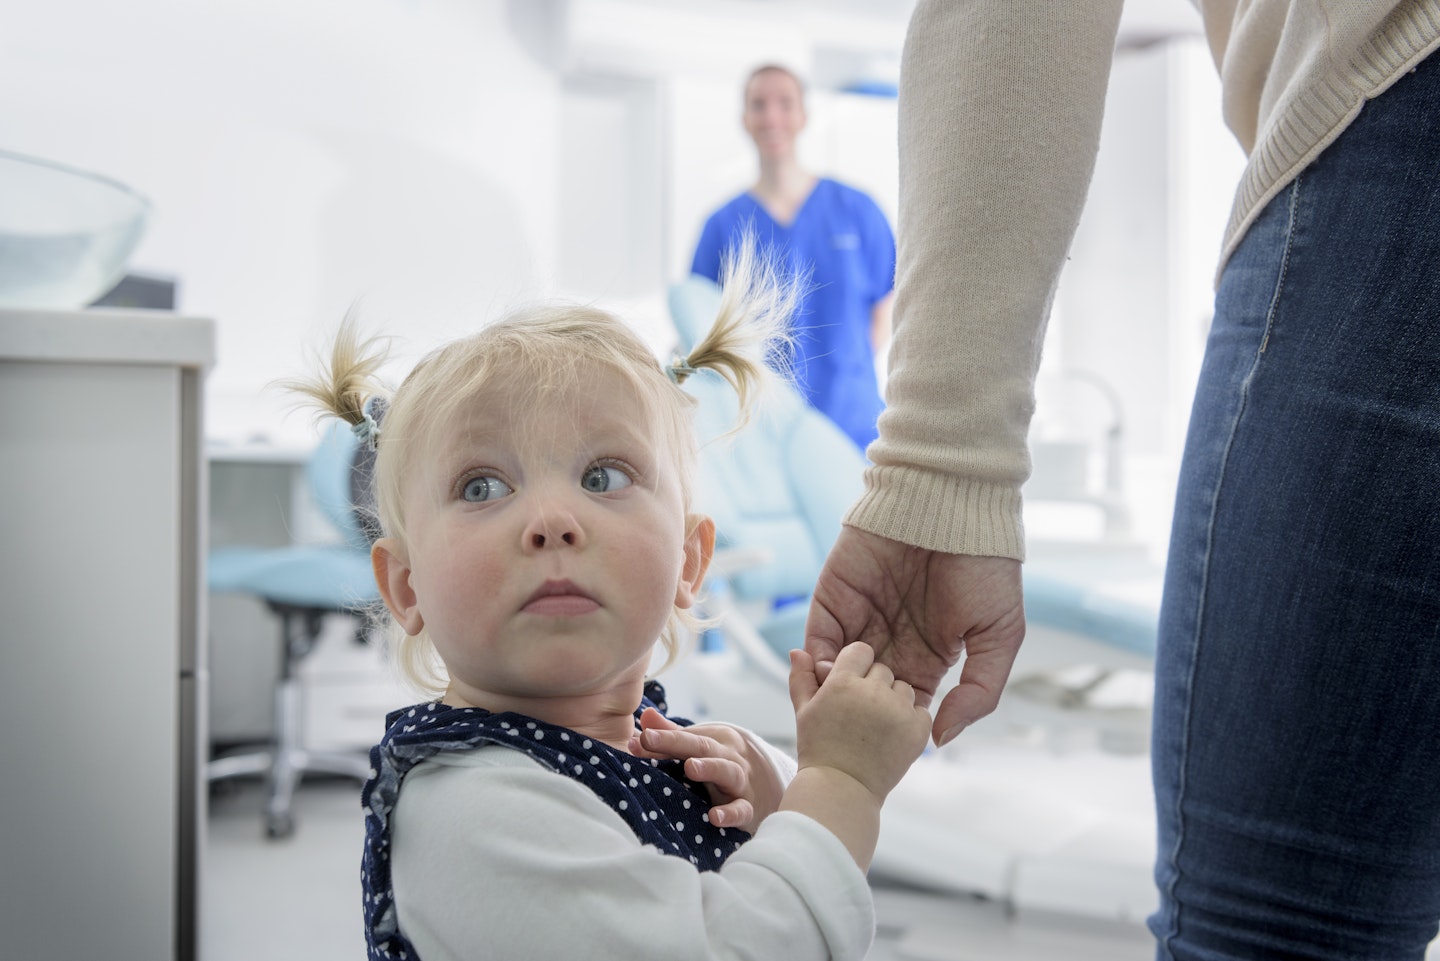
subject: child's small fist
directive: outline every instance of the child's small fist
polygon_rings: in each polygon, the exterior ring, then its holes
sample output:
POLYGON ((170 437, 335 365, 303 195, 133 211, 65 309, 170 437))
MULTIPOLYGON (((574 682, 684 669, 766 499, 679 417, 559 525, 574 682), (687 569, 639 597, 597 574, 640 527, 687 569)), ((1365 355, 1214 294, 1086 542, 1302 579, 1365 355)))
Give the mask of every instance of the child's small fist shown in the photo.
POLYGON ((877 662, 869 645, 859 641, 843 648, 822 686, 816 676, 814 659, 804 651, 792 651, 791 694, 797 717, 797 750, 800 767, 825 766, 840 770, 864 784, 877 798, 884 798, 923 751, 928 741, 931 719, 926 710, 915 703, 915 692, 908 683, 896 679, 887 665, 877 662))

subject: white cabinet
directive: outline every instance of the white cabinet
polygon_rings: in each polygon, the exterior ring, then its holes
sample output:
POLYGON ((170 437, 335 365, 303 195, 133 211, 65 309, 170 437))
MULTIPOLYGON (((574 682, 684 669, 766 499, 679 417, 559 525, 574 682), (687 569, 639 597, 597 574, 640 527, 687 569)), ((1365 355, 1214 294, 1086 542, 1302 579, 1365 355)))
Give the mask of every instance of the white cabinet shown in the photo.
POLYGON ((196 891, 205 806, 200 774, 206 676, 203 660, 203 553, 204 534, 201 385, 214 356, 212 323, 160 312, 97 310, 67 313, 0 310, 0 540, 5 558, 0 594, 5 626, 0 639, 0 774, 4 779, 4 817, 0 819, 0 923, 6 957, 34 959, 118 958, 192 959, 196 952, 196 891))

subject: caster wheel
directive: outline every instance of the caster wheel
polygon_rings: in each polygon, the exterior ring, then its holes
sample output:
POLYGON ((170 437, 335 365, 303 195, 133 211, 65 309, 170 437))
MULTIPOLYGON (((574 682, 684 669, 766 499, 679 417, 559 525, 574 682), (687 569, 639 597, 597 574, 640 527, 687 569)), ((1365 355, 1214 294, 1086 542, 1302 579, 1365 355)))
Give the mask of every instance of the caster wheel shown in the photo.
POLYGON ((266 815, 265 820, 265 834, 268 840, 278 840, 286 838, 293 834, 295 826, 293 817, 287 814, 280 815, 266 815))

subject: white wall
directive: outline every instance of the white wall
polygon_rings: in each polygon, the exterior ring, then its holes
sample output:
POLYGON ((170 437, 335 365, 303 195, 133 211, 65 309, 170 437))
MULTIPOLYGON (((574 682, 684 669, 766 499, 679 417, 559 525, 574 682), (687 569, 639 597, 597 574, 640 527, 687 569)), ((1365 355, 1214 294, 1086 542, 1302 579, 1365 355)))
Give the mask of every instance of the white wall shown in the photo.
POLYGON ((1182 429, 1213 302, 1213 278, 1223 230, 1244 157, 1220 120, 1218 83, 1204 45, 1196 39, 1120 54, 1114 65, 1091 194, 1079 227, 1057 297, 1056 337, 1048 345, 1066 364, 1097 372, 1121 391, 1138 453, 1162 453, 1182 429))
POLYGON ((535 296, 549 287, 554 275, 559 80, 530 50, 542 46, 551 4, 471 0, 209 0, 202 4, 179 0, 48 0, 43 4, 13 5, 0 32, 0 139, 6 148, 103 172, 149 195, 157 210, 131 268, 178 278, 180 310, 217 319, 219 361, 207 385, 211 435, 236 439, 254 433, 309 436, 308 418, 280 416, 286 401, 264 384, 299 371, 357 296, 376 323, 403 335, 402 356, 430 346, 508 302, 535 296))
MULTIPOLYGON (((210 434, 235 441, 256 433, 304 441, 312 429, 267 382, 299 371, 357 297, 371 325, 400 334, 398 364, 522 300, 557 295, 600 302, 629 316, 660 352, 669 346, 663 287, 685 273, 703 216, 755 176, 753 152, 739 125, 739 86, 749 66, 778 58, 831 83, 839 66, 869 61, 893 71, 903 33, 903 3, 881 3, 868 20, 857 3, 840 12, 800 0, 762 4, 732 0, 206 0, 52 0, 10 7, 0 34, 0 145, 113 175, 152 197, 157 213, 131 267, 179 279, 181 310, 217 319, 219 362, 208 384, 210 434)), ((1198 41, 1123 53, 1116 64, 1094 187, 1062 286, 1045 364, 1093 369, 1121 391, 1131 452, 1170 464, 1177 454, 1209 306, 1211 272, 1239 155, 1219 121, 1213 67, 1198 41)), ((893 218, 896 194, 894 101, 837 94, 813 85, 801 158, 811 167, 871 191, 893 218)), ((1158 14, 1193 13, 1181 0, 1136 0, 1126 6, 1132 36, 1184 27, 1158 14)))
MULTIPOLYGON (((266 384, 301 371, 353 301, 359 300, 370 326, 398 333, 396 372, 422 351, 520 301, 556 295, 600 302, 627 314, 660 351, 668 338, 663 286, 683 274, 701 215, 720 194, 670 180, 677 163, 688 171, 695 145, 670 127, 683 111, 696 126, 722 132, 732 160, 720 162, 725 193, 739 189, 753 177, 753 158, 738 126, 738 80, 755 61, 778 58, 806 69, 818 50, 857 45, 894 58, 904 21, 889 8, 882 23, 790 3, 764 7, 733 1, 652 4, 634 0, 217 0, 55 0, 9 10, 0 34, 0 145, 112 176, 150 197, 156 212, 130 269, 177 279, 180 310, 217 320, 219 361, 207 385, 209 434, 231 442, 259 434, 301 445, 313 435, 309 418, 288 414, 287 398, 266 384), (686 99, 690 83, 713 89, 724 110, 686 99)), ((845 135, 841 123, 812 139, 832 154, 845 135)), ((893 154, 893 132, 870 143, 872 157, 893 154)), ((817 131, 825 131, 826 106, 816 103, 817 131)), ((820 156, 818 169, 845 174, 820 156)))

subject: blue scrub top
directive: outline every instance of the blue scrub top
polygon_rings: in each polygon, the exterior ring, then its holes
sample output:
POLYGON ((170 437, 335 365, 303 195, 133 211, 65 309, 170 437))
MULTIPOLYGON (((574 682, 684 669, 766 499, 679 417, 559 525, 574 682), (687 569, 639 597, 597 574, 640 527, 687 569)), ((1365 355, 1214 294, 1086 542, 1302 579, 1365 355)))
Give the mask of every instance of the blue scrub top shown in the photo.
POLYGON ((779 225, 753 196, 744 192, 724 205, 706 220, 692 263, 692 272, 720 283, 720 261, 749 229, 760 248, 777 261, 782 272, 808 278, 807 291, 798 304, 791 330, 795 337, 794 372, 797 385, 808 401, 842 428, 862 450, 877 437, 876 421, 882 408, 870 338, 873 306, 893 289, 896 260, 895 239, 884 214, 867 194, 830 179, 821 178, 789 226, 779 225))

